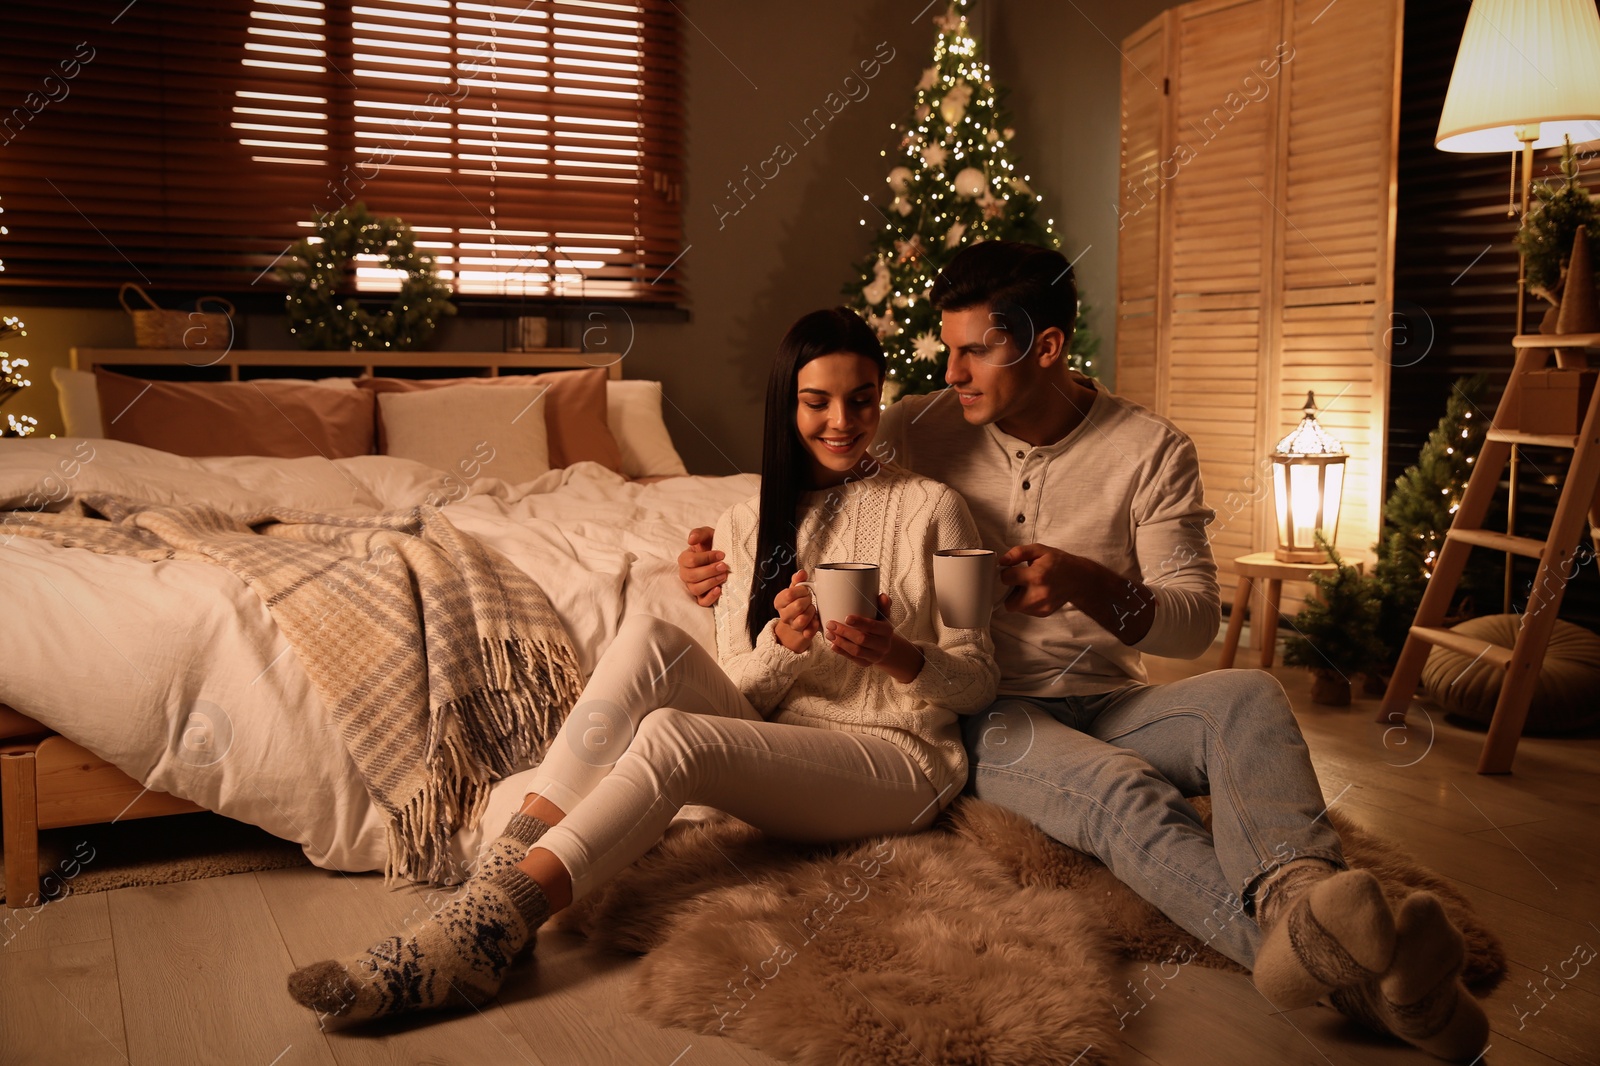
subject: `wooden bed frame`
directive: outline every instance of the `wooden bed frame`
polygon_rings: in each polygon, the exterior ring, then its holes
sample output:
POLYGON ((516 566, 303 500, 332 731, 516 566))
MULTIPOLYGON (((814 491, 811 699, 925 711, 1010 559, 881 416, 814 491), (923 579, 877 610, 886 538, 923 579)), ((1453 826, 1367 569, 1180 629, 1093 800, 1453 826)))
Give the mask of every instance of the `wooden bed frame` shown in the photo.
MULTIPOLYGON (((65 885, 46 886, 49 895, 41 895, 41 873, 38 863, 38 834, 40 830, 201 811, 205 809, 187 800, 151 790, 86 749, 13 708, 0 703, 0 817, 5 865, 6 908, 37 906, 61 895, 65 885)), ((498 376, 503 371, 541 371, 606 367, 609 379, 621 379, 621 356, 567 349, 520 352, 463 352, 395 353, 375 362, 371 352, 320 352, 296 350, 232 350, 218 360, 204 352, 182 350, 72 348, 71 368, 91 371, 95 366, 187 368, 198 378, 201 370, 227 369, 230 380, 241 380, 241 370, 316 370, 329 374, 358 372, 360 376, 417 376, 419 370, 434 376, 498 376)))

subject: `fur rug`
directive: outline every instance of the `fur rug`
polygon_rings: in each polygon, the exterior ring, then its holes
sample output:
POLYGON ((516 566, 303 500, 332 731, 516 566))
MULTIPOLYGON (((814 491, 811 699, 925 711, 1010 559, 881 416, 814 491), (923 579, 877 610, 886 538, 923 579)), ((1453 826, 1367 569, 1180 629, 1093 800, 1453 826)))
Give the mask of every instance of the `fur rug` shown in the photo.
MULTIPOLYGON (((659 846, 620 877, 565 912, 560 924, 610 948, 645 956, 637 977, 637 1008, 655 1023, 730 1036, 783 1060, 809 1064, 1088 1064, 1113 1061, 1118 1046, 1113 957, 1241 970, 1166 919, 1087 856, 1061 846, 1008 810, 962 797, 929 832, 834 847, 807 847, 765 840, 753 828, 728 817, 674 826, 659 846)), ((1336 811, 1330 811, 1352 866, 1374 870, 1394 903, 1418 887, 1435 891, 1468 939, 1468 983, 1482 996, 1506 973, 1503 948, 1451 886, 1336 811)), ((1209 803, 1201 798, 1195 804, 1209 820, 1209 803)))

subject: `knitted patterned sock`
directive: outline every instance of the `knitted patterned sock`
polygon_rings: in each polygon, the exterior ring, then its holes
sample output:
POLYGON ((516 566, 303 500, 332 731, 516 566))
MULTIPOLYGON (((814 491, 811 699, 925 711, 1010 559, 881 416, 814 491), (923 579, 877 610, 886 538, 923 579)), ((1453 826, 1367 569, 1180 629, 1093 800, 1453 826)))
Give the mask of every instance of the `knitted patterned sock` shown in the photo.
POLYGON ((1334 994, 1333 1004, 1344 1013, 1376 1029, 1390 1033, 1439 1058, 1468 1062, 1481 1055, 1490 1034, 1486 1014, 1461 981, 1466 956, 1464 935, 1452 924, 1436 896, 1421 890, 1407 897, 1396 916, 1397 940, 1394 963, 1380 979, 1334 994))
POLYGON ((461 998, 476 1006, 495 996, 513 959, 550 914, 548 901, 538 883, 513 866, 491 877, 475 878, 454 898, 443 906, 411 937, 391 936, 353 957, 319 962, 295 971, 288 979, 289 994, 300 1004, 326 1015, 342 1018, 363 1019, 450 1005, 461 998))
POLYGON ((500 836, 491 842, 482 852, 472 873, 473 878, 490 877, 522 860, 529 851, 550 827, 547 823, 535 817, 520 812, 511 818, 500 836))
POLYGON ((1259 913, 1265 932, 1252 975, 1257 988, 1276 1006, 1284 1010, 1311 1005, 1333 991, 1373 981, 1388 969, 1394 956, 1396 935, 1393 915, 1376 878, 1366 871, 1333 872, 1324 864, 1305 859, 1306 866, 1292 862, 1270 887, 1259 913))

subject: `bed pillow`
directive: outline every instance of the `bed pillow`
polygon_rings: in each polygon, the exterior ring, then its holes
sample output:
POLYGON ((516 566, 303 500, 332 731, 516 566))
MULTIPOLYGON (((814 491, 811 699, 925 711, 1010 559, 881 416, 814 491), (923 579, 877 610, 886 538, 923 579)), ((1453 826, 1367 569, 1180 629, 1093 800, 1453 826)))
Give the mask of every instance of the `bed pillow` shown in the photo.
MULTIPOLYGON (((52 381, 57 388, 59 405, 63 420, 65 437, 105 438, 101 419, 98 392, 94 373, 62 367, 56 367, 51 370, 52 381)), ((322 387, 348 389, 355 388, 355 379, 334 377, 311 380, 283 378, 254 379, 258 381, 291 384, 312 384, 322 387)))
POLYGON ((313 385, 321 387, 347 390, 357 388, 357 378, 349 377, 329 377, 315 379, 293 378, 253 378, 254 381, 287 384, 294 384, 313 385))
POLYGON ((387 430, 385 454, 412 460, 470 480, 481 475, 521 484, 550 471, 547 419, 548 390, 543 386, 514 388, 488 385, 462 385, 449 388, 427 389, 376 394, 381 416, 387 430))
POLYGON ((374 395, 362 390, 267 382, 188 382, 146 381, 97 368, 94 373, 103 430, 111 438, 190 457, 251 455, 286 458, 317 456, 333 459, 373 454, 375 443, 374 395))
POLYGON ((65 435, 69 437, 104 438, 95 375, 89 372, 60 367, 51 369, 51 378, 58 391, 58 399, 65 435))
POLYGON ((607 382, 608 422, 620 448, 622 460, 621 473, 630 478, 683 475, 688 472, 675 448, 663 419, 661 383, 652 381, 619 380, 607 382))
MULTIPOLYGON (((523 388, 536 385, 550 389, 545 408, 551 468, 562 467, 581 461, 595 461, 613 471, 621 471, 622 459, 618 443, 607 423, 606 368, 551 372, 534 375, 509 375, 448 379, 365 378, 358 381, 360 387, 378 394, 411 392, 458 386, 523 388)), ((386 431, 380 411, 378 434, 380 450, 386 446, 386 431)))

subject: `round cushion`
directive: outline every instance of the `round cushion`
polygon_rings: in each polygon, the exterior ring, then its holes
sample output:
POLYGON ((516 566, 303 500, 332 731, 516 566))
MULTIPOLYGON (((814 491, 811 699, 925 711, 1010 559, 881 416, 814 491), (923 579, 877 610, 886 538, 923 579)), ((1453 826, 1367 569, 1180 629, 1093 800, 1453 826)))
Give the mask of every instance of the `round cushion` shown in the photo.
MULTIPOLYGON (((1539 674, 1524 731, 1528 733, 1558 733, 1578 731, 1600 722, 1600 636, 1572 623, 1557 620, 1539 674)), ((1455 651, 1434 646, 1424 666, 1421 681, 1426 697, 1444 710, 1484 724, 1491 722, 1506 670, 1481 658, 1475 661, 1455 651)), ((1521 615, 1499 614, 1473 618, 1453 627, 1452 631, 1512 649, 1521 625, 1521 615)))

